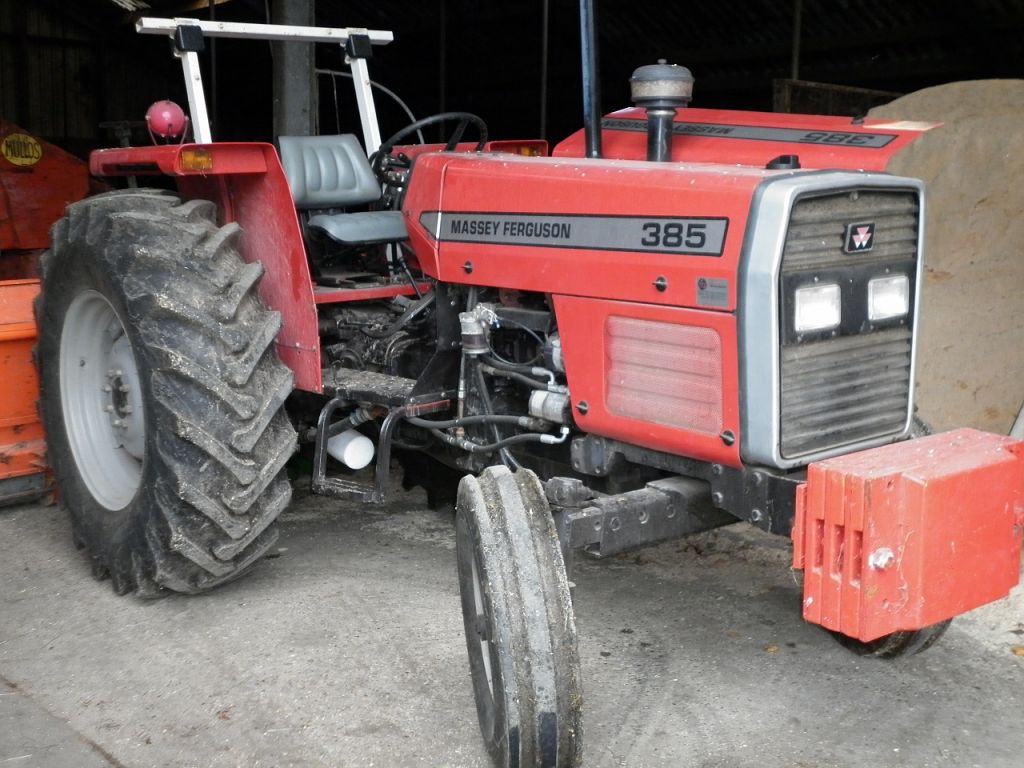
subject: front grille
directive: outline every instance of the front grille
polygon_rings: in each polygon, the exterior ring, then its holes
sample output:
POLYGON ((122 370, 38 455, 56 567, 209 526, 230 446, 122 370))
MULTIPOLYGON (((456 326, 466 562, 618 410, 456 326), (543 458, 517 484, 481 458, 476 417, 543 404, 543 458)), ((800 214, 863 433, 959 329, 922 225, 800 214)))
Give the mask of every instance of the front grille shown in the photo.
POLYGON ((781 448, 783 456, 789 458, 902 431, 907 416, 911 360, 911 331, 906 326, 866 335, 845 337, 784 348, 782 357, 781 448))
MULTIPOLYGON (((783 343, 781 350, 780 448, 782 456, 790 459, 901 433, 906 423, 910 400, 913 326, 909 323, 880 329, 866 326, 864 331, 829 338, 783 343)), ((821 269, 833 274, 851 274, 870 265, 906 264, 917 259, 919 212, 917 195, 908 191, 857 191, 799 200, 793 208, 782 263, 782 273, 812 275, 821 269), (846 224, 857 222, 875 222, 874 248, 866 253, 847 254, 843 249, 846 224)))
POLYGON ((801 200, 794 206, 787 235, 783 259, 783 271, 790 271, 857 264, 898 262, 916 257, 919 214, 916 194, 906 192, 859 191, 801 200), (870 220, 876 224, 872 250, 864 253, 846 254, 843 250, 846 223, 870 220))

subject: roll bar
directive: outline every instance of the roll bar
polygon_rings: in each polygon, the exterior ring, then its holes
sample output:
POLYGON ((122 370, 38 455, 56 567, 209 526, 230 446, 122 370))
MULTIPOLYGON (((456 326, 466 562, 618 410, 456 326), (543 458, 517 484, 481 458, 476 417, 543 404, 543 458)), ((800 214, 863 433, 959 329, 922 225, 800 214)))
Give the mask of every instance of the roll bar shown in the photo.
POLYGON ((185 81, 194 136, 196 143, 211 143, 212 137, 197 53, 203 50, 205 37, 239 38, 277 41, 324 42, 338 44, 345 48, 346 60, 351 69, 366 151, 370 155, 380 146, 381 139, 366 60, 373 45, 382 45, 392 42, 394 38, 392 31, 345 28, 313 27, 235 22, 207 21, 189 18, 170 19, 143 17, 136 21, 136 31, 141 34, 165 35, 172 39, 174 55, 181 60, 185 81))

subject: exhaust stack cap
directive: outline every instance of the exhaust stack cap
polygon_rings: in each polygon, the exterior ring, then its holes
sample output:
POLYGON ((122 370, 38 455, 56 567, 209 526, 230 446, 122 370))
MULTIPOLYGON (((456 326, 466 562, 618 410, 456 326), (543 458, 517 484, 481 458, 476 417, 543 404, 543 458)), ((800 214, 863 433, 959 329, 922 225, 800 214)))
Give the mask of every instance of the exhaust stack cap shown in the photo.
POLYGON ((674 64, 667 64, 665 59, 659 59, 657 64, 641 66, 634 71, 630 79, 631 95, 633 103, 640 107, 651 108, 684 108, 691 102, 694 79, 692 74, 688 68, 674 64))

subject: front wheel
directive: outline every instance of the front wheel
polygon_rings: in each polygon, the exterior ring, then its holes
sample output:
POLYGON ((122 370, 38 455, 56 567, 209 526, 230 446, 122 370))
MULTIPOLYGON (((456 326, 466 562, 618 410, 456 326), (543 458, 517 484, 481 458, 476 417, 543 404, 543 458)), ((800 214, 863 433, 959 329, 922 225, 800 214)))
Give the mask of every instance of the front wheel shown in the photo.
MULTIPOLYGON (((869 642, 864 642, 837 632, 831 632, 834 638, 843 646, 857 655, 885 659, 893 659, 918 654, 930 648, 941 639, 953 620, 948 620, 917 630, 895 632, 869 642)), ((933 434, 933 428, 915 413, 911 427, 911 439, 915 439, 933 434)))
POLYGON ((525 767, 567 768, 581 764, 581 689, 575 624, 566 572, 555 527, 541 483, 533 472, 523 469, 514 474, 502 465, 486 469, 478 478, 467 476, 460 482, 456 511, 457 556, 463 618, 473 686, 482 736, 495 764, 502 768, 525 767))
POLYGON ((277 540, 275 520, 291 498, 284 467, 297 442, 282 405, 292 389, 292 373, 278 361, 272 345, 282 321, 262 306, 254 293, 263 268, 243 262, 237 251, 238 225, 216 226, 211 202, 185 201, 161 191, 131 190, 96 196, 72 205, 52 231, 52 248, 42 259, 42 292, 36 308, 41 401, 49 455, 62 504, 70 510, 75 542, 91 556, 94 576, 110 578, 117 593, 199 592, 240 575, 277 540))
POLYGON ((925 651, 937 642, 947 630, 953 620, 948 620, 919 630, 894 632, 870 642, 865 642, 834 632, 833 636, 845 647, 858 655, 889 659, 912 655, 925 651))

